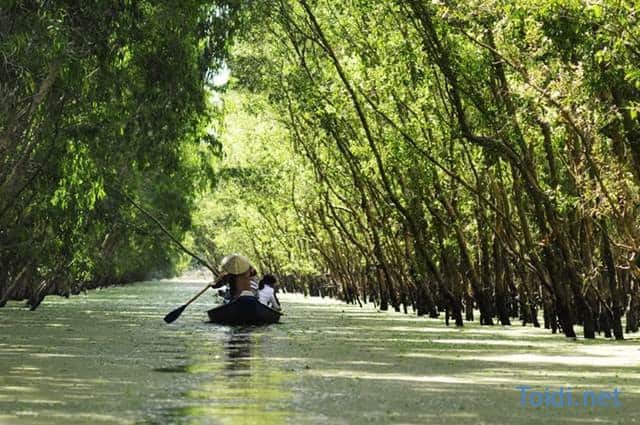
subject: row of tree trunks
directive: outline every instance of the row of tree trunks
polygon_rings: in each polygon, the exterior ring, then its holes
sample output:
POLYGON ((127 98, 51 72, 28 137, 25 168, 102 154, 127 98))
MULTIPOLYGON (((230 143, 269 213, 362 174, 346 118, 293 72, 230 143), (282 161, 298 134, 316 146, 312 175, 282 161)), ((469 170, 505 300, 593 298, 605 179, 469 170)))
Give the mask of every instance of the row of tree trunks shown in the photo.
MULTIPOLYGON (((274 93, 283 93, 284 125, 291 131, 296 149, 309 163, 322 193, 320 200, 293 205, 309 242, 320 253, 318 266, 330 274, 340 297, 348 302, 373 301, 380 310, 395 309, 436 317, 442 312, 458 326, 475 319, 474 308, 482 325, 509 325, 519 319, 523 325, 541 326, 574 339, 578 325, 586 338, 594 338, 598 332, 618 338, 638 329, 638 266, 634 265, 638 239, 637 214, 625 206, 626 198, 613 199, 614 173, 599 159, 592 140, 597 131, 547 90, 540 89, 513 52, 501 52, 500 27, 492 19, 478 20, 462 16, 449 20, 436 12, 440 6, 417 0, 393 2, 387 11, 395 16, 412 60, 390 65, 370 40, 328 20, 327 16, 340 16, 339 9, 302 0, 294 3, 279 1, 274 22, 268 26, 277 48, 287 53, 277 65, 291 73, 272 81, 274 93), (386 65, 399 75, 395 85, 375 72, 386 65), (523 94, 523 86, 539 94, 535 102, 523 94), (480 59, 466 59, 470 45, 478 51, 480 59), (359 74, 372 70, 372 79, 359 74)), ((625 112, 612 130, 624 173, 628 164, 626 144, 635 149, 636 125, 625 112)), ((630 106, 627 90, 606 88, 603 101, 617 94, 616 105, 630 106)), ((352 24, 364 31, 372 25, 364 19, 352 24)), ((635 189, 621 188, 615 193, 632 194, 635 189)))

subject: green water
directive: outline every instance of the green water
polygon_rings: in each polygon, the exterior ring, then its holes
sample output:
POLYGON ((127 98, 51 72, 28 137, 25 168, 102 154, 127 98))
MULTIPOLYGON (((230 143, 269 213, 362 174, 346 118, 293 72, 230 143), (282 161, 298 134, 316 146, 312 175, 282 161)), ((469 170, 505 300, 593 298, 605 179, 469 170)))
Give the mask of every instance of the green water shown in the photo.
POLYGON ((203 287, 205 282, 161 281, 96 291, 69 299, 51 297, 34 313, 14 302, 0 311, 0 424, 364 424, 381 423, 415 424, 612 423, 640 423, 640 344, 637 339, 618 343, 601 341, 568 341, 547 331, 517 326, 487 328, 472 324, 462 329, 448 328, 440 321, 347 306, 337 302, 292 295, 281 296, 286 312, 281 324, 257 328, 234 328, 205 324, 205 311, 215 300, 207 296, 190 306, 174 324, 166 325, 161 318, 203 287), (529 385, 536 391, 570 386, 575 394, 587 389, 609 391, 619 388, 621 407, 521 407, 517 385, 529 385))

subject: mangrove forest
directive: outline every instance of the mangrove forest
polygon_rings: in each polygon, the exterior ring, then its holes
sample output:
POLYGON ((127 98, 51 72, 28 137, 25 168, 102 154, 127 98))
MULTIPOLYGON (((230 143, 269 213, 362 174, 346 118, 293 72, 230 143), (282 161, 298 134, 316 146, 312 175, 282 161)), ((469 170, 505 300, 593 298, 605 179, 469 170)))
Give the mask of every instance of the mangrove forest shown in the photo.
POLYGON ((170 230, 213 259, 233 250, 250 254, 263 270, 282 275, 285 290, 334 296, 351 303, 373 302, 381 308, 444 317, 460 326, 477 316, 482 325, 539 324, 573 338, 578 324, 588 339, 599 333, 621 339, 625 332, 637 332, 640 321, 639 279, 640 275, 640 141, 637 13, 633 3, 599 2, 352 2, 184 2, 168 5, 124 1, 102 6, 13 1, 2 8, 2 111, 0 195, 0 303, 25 298, 34 309, 47 294, 67 295, 88 288, 175 274, 186 266, 185 259, 137 208, 138 203, 153 211, 170 230), (214 83, 221 69, 232 76, 222 87, 214 83), (226 140, 235 152, 222 151, 226 140))

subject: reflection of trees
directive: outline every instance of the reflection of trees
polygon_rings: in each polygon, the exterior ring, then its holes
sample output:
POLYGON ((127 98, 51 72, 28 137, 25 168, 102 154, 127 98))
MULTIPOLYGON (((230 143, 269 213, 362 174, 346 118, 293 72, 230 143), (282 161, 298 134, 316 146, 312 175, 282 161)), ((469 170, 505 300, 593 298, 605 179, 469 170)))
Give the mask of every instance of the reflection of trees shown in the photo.
POLYGON ((224 367, 225 374, 231 377, 236 376, 250 376, 252 347, 252 343, 251 336, 252 328, 248 327, 233 327, 229 329, 228 338, 225 342, 224 346, 226 355, 225 368, 224 367))

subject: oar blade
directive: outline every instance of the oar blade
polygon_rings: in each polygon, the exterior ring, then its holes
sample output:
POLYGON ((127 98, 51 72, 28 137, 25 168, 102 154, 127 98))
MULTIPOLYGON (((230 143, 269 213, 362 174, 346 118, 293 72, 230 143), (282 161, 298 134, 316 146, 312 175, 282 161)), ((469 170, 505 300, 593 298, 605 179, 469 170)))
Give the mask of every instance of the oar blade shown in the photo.
POLYGON ((164 317, 164 321, 167 323, 171 323, 173 322, 180 316, 187 306, 187 304, 185 304, 169 313, 164 317))

